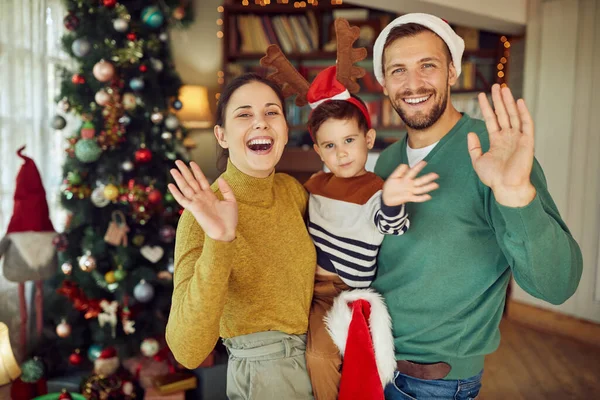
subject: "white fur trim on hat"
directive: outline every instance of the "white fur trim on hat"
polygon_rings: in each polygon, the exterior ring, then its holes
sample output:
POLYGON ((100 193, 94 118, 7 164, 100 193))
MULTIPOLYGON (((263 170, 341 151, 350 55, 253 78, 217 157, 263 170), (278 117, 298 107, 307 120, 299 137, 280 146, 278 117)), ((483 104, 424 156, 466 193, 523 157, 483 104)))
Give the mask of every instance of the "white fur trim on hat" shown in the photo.
POLYGON ((452 56, 452 60, 458 77, 461 73, 461 61, 465 46, 462 38, 454 32, 450 25, 440 18, 433 15, 422 13, 411 13, 399 17, 388 24, 379 35, 374 45, 373 54, 373 65, 375 77, 382 86, 384 85, 384 76, 382 72, 382 63, 383 49, 387 38, 391 30, 395 27, 410 23, 415 23, 428 28, 438 35, 447 45, 452 56))
POLYGON ((324 102, 334 100, 346 100, 350 98, 351 96, 348 90, 346 88, 346 90, 333 96, 329 98, 322 99, 312 103, 308 103, 312 110, 313 109, 317 108, 318 106, 324 102))
POLYGON ((349 328, 352 317, 352 311, 348 304, 360 299, 370 302, 371 314, 369 320, 369 327, 372 339, 378 372, 383 386, 384 387, 393 380, 394 374, 397 367, 395 357, 395 348, 393 336, 391 319, 382 296, 371 289, 357 289, 343 292, 336 298, 332 307, 324 318, 329 334, 343 357, 345 350, 349 328))

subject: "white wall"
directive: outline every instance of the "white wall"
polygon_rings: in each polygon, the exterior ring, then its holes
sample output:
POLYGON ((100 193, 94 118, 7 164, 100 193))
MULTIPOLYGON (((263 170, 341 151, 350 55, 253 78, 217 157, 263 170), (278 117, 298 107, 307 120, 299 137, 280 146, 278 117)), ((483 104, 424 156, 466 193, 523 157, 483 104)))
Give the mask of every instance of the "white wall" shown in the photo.
POLYGON ((549 1, 531 0, 529 12, 530 18, 527 29, 524 97, 533 114, 536 125, 536 156, 544 169, 550 191, 564 219, 581 248, 584 262, 583 276, 576 294, 562 306, 551 306, 530 296, 515 285, 514 299, 594 321, 600 322, 600 166, 597 153, 600 149, 600 115, 597 111, 600 100, 600 27, 600 0, 559 0, 549 1))
POLYGON ((524 32, 527 20, 527 0, 454 0, 450 1, 446 0, 349 0, 348 3, 400 13, 407 13, 418 12, 434 14, 454 24, 502 33, 518 35, 524 32))
MULTIPOLYGON (((214 96, 218 91, 217 74, 221 67, 222 60, 221 41, 216 35, 219 28, 215 22, 221 15, 217 10, 218 6, 222 5, 223 0, 193 0, 195 11, 195 21, 188 29, 171 31, 171 45, 175 66, 182 79, 184 84, 189 84, 206 86, 209 91, 209 103, 214 114, 216 107, 216 100, 214 96)), ((197 162, 210 180, 214 180, 219 174, 216 168, 217 152, 217 144, 211 129, 198 129, 190 131, 190 136, 197 142, 197 147, 190 151, 191 159, 197 162)))

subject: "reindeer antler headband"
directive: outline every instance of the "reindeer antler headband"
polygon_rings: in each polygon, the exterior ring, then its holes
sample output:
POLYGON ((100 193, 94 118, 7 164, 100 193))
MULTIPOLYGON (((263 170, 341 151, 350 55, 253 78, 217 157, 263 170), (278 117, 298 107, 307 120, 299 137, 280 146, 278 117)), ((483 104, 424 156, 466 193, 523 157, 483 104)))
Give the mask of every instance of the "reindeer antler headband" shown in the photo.
POLYGON ((332 100, 345 100, 358 107, 365 117, 369 128, 371 128, 370 116, 364 104, 349 94, 359 92, 360 88, 356 80, 364 76, 366 72, 363 68, 353 64, 366 58, 367 52, 365 48, 353 48, 353 44, 359 38, 360 30, 357 26, 350 26, 347 20, 340 18, 335 20, 335 26, 337 46, 337 56, 336 65, 327 68, 319 73, 311 84, 301 75, 289 61, 277 45, 270 45, 267 49, 266 55, 260 60, 261 66, 273 67, 276 71, 266 77, 279 84, 285 97, 296 94, 296 106, 304 106, 308 103, 313 110, 324 102, 332 100))

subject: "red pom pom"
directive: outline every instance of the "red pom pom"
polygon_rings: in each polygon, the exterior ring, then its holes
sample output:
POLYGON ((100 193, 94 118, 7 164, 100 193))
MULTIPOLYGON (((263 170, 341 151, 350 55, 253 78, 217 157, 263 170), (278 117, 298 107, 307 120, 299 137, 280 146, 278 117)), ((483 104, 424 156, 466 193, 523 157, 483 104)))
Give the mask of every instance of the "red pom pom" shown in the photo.
POLYGON ((145 65, 140 65, 139 70, 141 72, 146 72, 148 67, 145 65))
POLYGON ((156 189, 153 189, 148 195, 148 199, 151 204, 159 204, 162 200, 162 195, 160 191, 156 189))
POLYGON ((131 32, 126 35, 126 36, 128 40, 133 41, 137 39, 137 35, 135 33, 131 32))

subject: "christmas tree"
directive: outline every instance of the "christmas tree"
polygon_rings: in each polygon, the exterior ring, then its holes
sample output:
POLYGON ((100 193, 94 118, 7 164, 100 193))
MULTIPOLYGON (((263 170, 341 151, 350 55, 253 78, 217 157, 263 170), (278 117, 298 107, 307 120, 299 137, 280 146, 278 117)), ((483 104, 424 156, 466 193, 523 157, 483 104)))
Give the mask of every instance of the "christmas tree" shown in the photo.
POLYGON ((75 132, 67 141, 67 154, 63 169, 64 183, 60 193, 62 205, 69 213, 65 229, 55 240, 60 268, 56 276, 45 283, 44 334, 35 353, 42 356, 51 372, 58 373, 70 364, 84 367, 97 358, 102 350, 110 346, 116 348, 120 359, 144 353, 150 357, 160 350, 169 311, 172 291, 173 247, 176 226, 181 210, 167 189, 174 160, 186 158, 186 146, 192 146, 175 113, 184 105, 177 99, 181 81, 173 66, 169 49, 168 28, 187 26, 192 19, 192 13, 187 0, 64 0, 67 12, 63 22, 67 31, 62 39, 63 48, 75 61, 75 69, 63 70, 60 94, 57 98, 59 112, 52 121, 53 129, 75 132), (81 122, 80 127, 66 127, 65 113, 76 115, 81 122))

